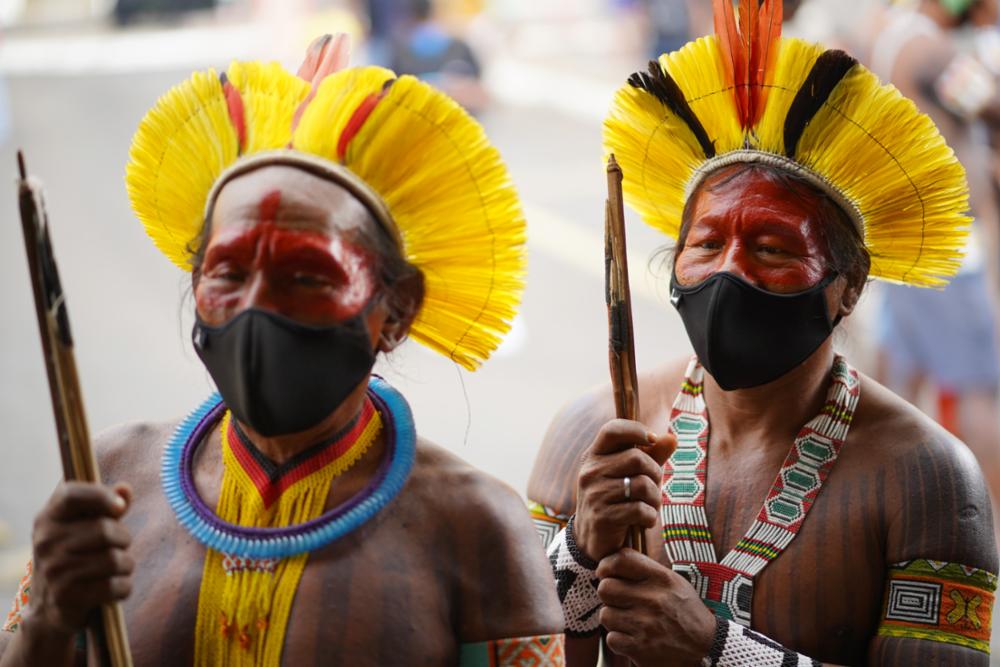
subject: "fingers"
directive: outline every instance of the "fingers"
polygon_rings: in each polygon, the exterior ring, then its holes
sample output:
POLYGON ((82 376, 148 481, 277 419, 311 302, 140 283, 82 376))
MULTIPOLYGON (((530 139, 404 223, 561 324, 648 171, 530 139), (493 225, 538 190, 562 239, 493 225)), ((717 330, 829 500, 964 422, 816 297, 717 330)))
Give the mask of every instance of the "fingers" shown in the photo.
POLYGON ((642 448, 657 464, 661 469, 676 449, 677 445, 676 437, 672 434, 668 433, 663 435, 657 435, 651 434, 652 438, 649 445, 642 448))
POLYGON ((63 549, 67 552, 75 554, 85 554, 89 552, 113 548, 122 549, 128 548, 131 543, 131 536, 127 528, 117 521, 109 519, 99 519, 82 521, 75 524, 72 531, 60 532, 58 536, 63 549))
POLYGON ((599 564, 596 573, 599 579, 618 579, 635 582, 641 582, 662 576, 667 573, 674 574, 652 559, 630 548, 625 548, 602 559, 599 564))
POLYGON ((656 441, 656 436, 648 431, 645 426, 638 422, 627 420, 617 419, 608 422, 602 427, 591 446, 590 452, 595 455, 610 454, 637 446, 651 444, 656 441))
POLYGON ((662 467, 644 451, 638 448, 633 448, 617 453, 600 457, 587 467, 589 472, 595 472, 606 478, 612 478, 618 480, 618 486, 622 486, 621 480, 626 476, 647 478, 653 486, 657 487, 661 480, 662 474, 662 467))
POLYGON ((64 482, 59 485, 51 497, 43 514, 57 521, 71 521, 80 518, 102 516, 117 518, 124 514, 128 506, 128 501, 115 490, 101 485, 81 482, 64 482))
POLYGON ((643 528, 650 528, 656 525, 658 517, 657 510, 646 503, 641 501, 631 501, 595 507, 592 511, 594 516, 593 522, 597 530, 608 532, 615 530, 623 531, 630 526, 637 526, 643 528))

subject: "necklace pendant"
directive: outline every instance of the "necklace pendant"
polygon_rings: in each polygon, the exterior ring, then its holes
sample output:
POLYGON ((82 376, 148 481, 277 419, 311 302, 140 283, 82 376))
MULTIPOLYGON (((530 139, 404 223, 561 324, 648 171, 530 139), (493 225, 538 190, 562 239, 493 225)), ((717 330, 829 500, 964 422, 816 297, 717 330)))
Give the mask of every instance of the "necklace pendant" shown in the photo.
POLYGON ((275 571, 280 560, 278 559, 263 558, 259 559, 241 557, 229 554, 223 554, 222 566, 227 576, 243 572, 251 572, 273 574, 275 571))
POLYGON ((753 592, 753 580, 741 572, 725 565, 714 563, 702 562, 700 563, 674 563, 673 570, 686 577, 698 593, 704 603, 719 617, 736 622, 746 627, 750 627, 753 592))

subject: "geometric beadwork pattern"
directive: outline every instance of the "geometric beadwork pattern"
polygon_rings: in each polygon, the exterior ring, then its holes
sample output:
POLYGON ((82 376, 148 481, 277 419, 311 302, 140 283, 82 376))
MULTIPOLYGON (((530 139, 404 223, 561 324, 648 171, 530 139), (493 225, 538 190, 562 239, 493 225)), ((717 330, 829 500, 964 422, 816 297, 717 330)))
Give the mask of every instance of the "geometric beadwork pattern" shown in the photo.
POLYGON ((26 573, 21 579, 13 602, 11 611, 9 612, 3 625, 0 630, 10 632, 16 632, 20 626, 22 619, 22 615, 29 602, 32 578, 32 561, 28 560, 26 573))
POLYGON ((701 663, 707 667, 744 667, 748 666, 759 667, 821 667, 821 663, 782 646, 767 637, 728 620, 717 619, 716 637, 708 656, 701 663))
POLYGON ((860 395, 860 383, 858 375, 839 354, 834 361, 826 400, 818 415, 800 429, 750 530, 720 562, 715 552, 705 510, 705 498, 710 425, 704 397, 704 370, 695 357, 689 363, 682 388, 671 410, 671 429, 677 438, 677 448, 664 467, 661 510, 664 543, 676 571, 685 573, 693 583, 700 577, 707 579, 701 597, 713 609, 725 607, 720 616, 749 627, 753 578, 769 563, 779 556, 797 534, 831 470, 848 433, 860 395))
POLYGON ((595 635, 600 630, 599 615, 602 604, 597 592, 599 581, 596 576, 597 562, 593 561, 582 552, 576 544, 571 520, 567 525, 549 545, 547 553, 555 581, 558 598, 563 611, 566 635, 572 637, 582 637, 595 635))
POLYGON ((918 559, 893 565, 889 571, 881 624, 877 633, 882 636, 915 638, 958 645, 989 653, 989 647, 992 611, 997 575, 984 570, 936 560, 918 559))
POLYGON ((569 516, 561 514, 550 508, 533 501, 528 501, 528 508, 536 531, 542 543, 543 548, 547 549, 558 534, 565 526, 569 520, 569 516))
POLYGON ((938 583, 906 580, 890 580, 889 585, 885 616, 886 620, 904 621, 929 625, 937 625, 941 601, 942 585, 938 583))
POLYGON ((565 663, 564 635, 559 634, 495 640, 471 644, 461 644, 458 663, 460 667, 562 667, 565 663))
POLYGON ((706 563, 688 563, 679 565, 673 569, 687 578, 706 605, 719 617, 736 622, 744 626, 749 626, 751 617, 751 607, 753 591, 753 581, 742 573, 720 564, 706 563))

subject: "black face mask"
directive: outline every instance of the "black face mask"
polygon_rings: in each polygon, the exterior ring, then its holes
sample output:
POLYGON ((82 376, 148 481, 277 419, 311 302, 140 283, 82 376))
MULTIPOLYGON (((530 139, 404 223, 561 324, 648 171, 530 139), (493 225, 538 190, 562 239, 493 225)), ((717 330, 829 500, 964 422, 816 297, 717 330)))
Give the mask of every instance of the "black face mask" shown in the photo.
POLYGON ((758 386, 776 380, 806 360, 828 338, 840 317, 830 322, 824 290, 837 276, 833 273, 813 288, 794 294, 778 294, 759 289, 730 272, 720 272, 691 287, 680 287, 674 274, 671 283, 671 301, 679 312, 698 359, 723 390, 730 390, 758 386))
POLYGON ((246 310, 219 327, 207 326, 197 315, 193 333, 194 348, 215 382, 224 401, 239 421, 248 425, 263 436, 273 436, 303 431, 317 424, 330 414, 357 386, 371 370, 376 358, 364 319, 374 300, 358 316, 333 326, 319 327, 304 325, 272 312, 255 309, 246 310))

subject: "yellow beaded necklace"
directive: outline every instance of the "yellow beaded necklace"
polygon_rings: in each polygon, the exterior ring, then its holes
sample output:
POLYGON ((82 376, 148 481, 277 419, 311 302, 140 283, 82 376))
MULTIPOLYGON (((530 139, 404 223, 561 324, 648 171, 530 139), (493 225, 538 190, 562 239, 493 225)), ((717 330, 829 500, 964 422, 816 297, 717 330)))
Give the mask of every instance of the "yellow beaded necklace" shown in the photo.
MULTIPOLYGON (((358 461, 376 440, 382 429, 382 421, 371 400, 367 400, 356 421, 332 442, 311 449, 279 467, 266 459, 241 434, 227 410, 221 424, 224 473, 216 513, 219 519, 241 526, 255 528, 289 527, 315 519, 323 513, 332 480, 345 472, 358 461)), ((297 587, 308 557, 308 552, 285 559, 250 559, 207 549, 199 597, 195 647, 195 664, 244 667, 280 664, 288 618, 297 587)))

